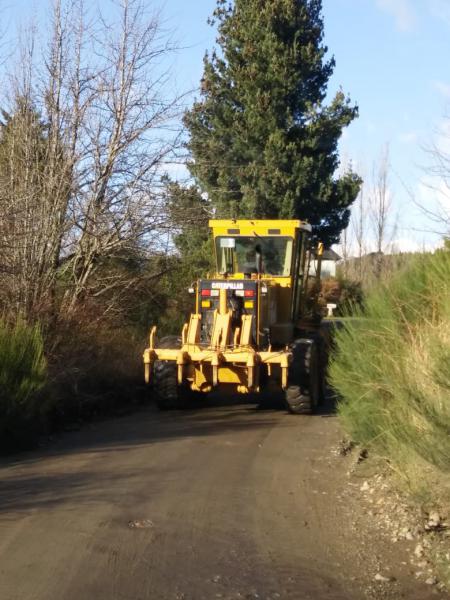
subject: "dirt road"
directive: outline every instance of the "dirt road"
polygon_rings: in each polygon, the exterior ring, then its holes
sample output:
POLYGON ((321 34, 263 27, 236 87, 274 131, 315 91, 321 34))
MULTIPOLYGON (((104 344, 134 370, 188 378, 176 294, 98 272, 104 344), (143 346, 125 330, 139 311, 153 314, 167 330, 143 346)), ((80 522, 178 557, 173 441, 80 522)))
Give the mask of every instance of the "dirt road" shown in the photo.
MULTIPOLYGON (((277 410, 258 410, 252 405, 217 405, 184 413, 160 414, 151 408, 123 418, 86 426, 82 431, 66 434, 44 450, 1 461, 0 469, 0 600, 199 600, 260 598, 354 600, 367 597, 367 582, 372 580, 376 550, 368 545, 364 551, 350 523, 355 506, 349 505, 346 460, 332 452, 341 435, 334 416, 294 417, 277 410)), ((395 593, 380 589, 380 597, 428 599, 431 590, 419 587, 406 573, 396 573, 395 593)))

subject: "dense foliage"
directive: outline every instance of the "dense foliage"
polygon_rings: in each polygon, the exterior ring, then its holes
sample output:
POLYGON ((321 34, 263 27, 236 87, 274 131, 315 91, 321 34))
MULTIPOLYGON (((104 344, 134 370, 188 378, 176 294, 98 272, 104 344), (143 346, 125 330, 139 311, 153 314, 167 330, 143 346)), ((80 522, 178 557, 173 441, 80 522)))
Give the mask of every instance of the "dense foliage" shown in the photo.
POLYGON ((339 166, 338 145, 342 132, 358 114, 358 110, 340 90, 329 104, 325 103, 328 83, 335 65, 334 58, 327 58, 327 48, 323 42, 322 0, 237 0, 231 5, 225 0, 219 0, 212 21, 218 24, 218 50, 205 57, 202 84, 202 97, 184 117, 190 135, 189 148, 192 155, 190 170, 200 188, 208 194, 221 216, 268 218, 305 218, 317 227, 322 240, 328 244, 337 242, 341 231, 348 223, 350 206, 357 196, 361 182, 359 177, 350 170, 339 178, 334 177, 339 166))
POLYGON ((15 325, 11 326, 0 320, 0 449, 8 447, 11 443, 30 442, 29 433, 35 430, 35 421, 45 414, 48 405, 39 394, 45 384, 47 375, 47 367, 43 347, 43 340, 39 328, 27 326, 20 318, 15 325))
POLYGON ((337 337, 337 355, 331 366, 331 381, 342 398, 339 409, 342 420, 355 440, 374 449, 387 458, 415 485, 430 485, 426 475, 435 471, 439 474, 441 491, 446 481, 450 492, 450 250, 442 250, 433 255, 418 256, 407 269, 393 277, 390 283, 373 290, 366 298, 365 309, 359 312, 356 319, 349 321, 337 337))
MULTIPOLYGON (((16 56, 3 63, 7 69, 0 92, 0 313, 9 324, 23 318, 28 325, 40 324, 51 386, 41 397, 56 399, 52 420, 73 420, 115 403, 120 395, 127 403, 138 394, 130 394, 130 378, 133 373, 134 386, 142 381, 141 355, 149 325, 166 310, 169 301, 164 279, 177 260, 166 254, 172 232, 161 179, 179 144, 174 124, 179 115, 181 98, 168 87, 167 59, 174 50, 169 35, 149 4, 140 0, 123 0, 111 12, 106 6, 86 7, 82 1, 56 0, 50 3, 46 22, 18 38, 16 56)), ((14 385, 0 388, 0 422, 20 432, 23 419, 36 424, 35 432, 43 430, 29 411, 34 396, 18 401, 14 385)), ((29 381, 26 355, 2 364, 14 378, 20 368, 25 370, 23 382, 29 381)))

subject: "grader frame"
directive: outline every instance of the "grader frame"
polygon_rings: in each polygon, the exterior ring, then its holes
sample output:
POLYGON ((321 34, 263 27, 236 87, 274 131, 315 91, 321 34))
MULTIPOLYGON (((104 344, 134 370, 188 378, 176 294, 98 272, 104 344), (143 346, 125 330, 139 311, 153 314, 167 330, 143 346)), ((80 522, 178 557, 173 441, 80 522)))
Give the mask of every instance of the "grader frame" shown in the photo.
MULTIPOLYGON (((148 348, 144 351, 145 379, 147 383, 153 383, 156 364, 168 365, 172 368, 178 389, 195 393, 207 393, 219 389, 246 394, 259 392, 270 382, 283 391, 287 391, 293 379, 297 379, 293 344, 301 331, 303 341, 311 342, 306 331, 316 329, 314 318, 307 319, 307 288, 314 255, 310 241, 311 227, 306 223, 295 220, 286 221, 258 220, 214 220, 210 222, 213 234, 217 263, 215 276, 195 282, 196 309, 182 329, 180 344, 169 346, 158 343, 156 326, 151 328, 148 348), (246 273, 247 266, 242 264, 244 250, 253 244, 256 249, 255 269, 246 273), (221 268, 220 254, 227 255, 229 262, 221 268), (280 257, 279 248, 286 248, 280 257)), ((320 276, 320 257, 317 271, 320 276)))

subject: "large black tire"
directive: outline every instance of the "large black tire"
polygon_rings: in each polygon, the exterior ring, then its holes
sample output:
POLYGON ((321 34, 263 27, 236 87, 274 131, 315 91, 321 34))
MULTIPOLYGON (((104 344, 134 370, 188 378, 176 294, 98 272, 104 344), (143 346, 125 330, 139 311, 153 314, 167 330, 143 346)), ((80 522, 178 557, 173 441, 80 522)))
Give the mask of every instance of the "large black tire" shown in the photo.
MULTIPOLYGON (((153 370, 153 393, 158 408, 163 411, 184 409, 189 405, 190 397, 190 390, 186 385, 179 386, 177 380, 177 366, 175 362, 171 361, 166 361, 158 360, 154 363, 153 370)), ((180 339, 175 336, 168 336, 159 340, 158 347, 163 348, 177 348, 180 344, 180 339)))
POLYGON ((292 348, 293 360, 289 369, 289 386, 285 393, 285 403, 288 410, 294 414, 311 414, 316 410, 322 399, 323 393, 323 380, 320 357, 320 343, 318 339, 313 338, 302 338, 295 341, 292 348))

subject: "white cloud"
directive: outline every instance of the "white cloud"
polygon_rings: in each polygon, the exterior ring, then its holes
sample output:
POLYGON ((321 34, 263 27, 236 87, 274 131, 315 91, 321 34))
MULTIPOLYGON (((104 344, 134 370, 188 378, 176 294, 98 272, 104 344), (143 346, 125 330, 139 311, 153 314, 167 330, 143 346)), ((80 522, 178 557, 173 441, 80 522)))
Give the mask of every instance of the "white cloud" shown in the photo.
POLYGON ((419 242, 411 237, 400 237, 393 240, 391 244, 391 253, 404 252, 419 252, 424 249, 424 245, 419 243, 419 242))
POLYGON ((425 222, 429 222, 429 227, 436 231, 443 233, 447 231, 448 226, 450 223, 450 190, 447 183, 443 178, 435 177, 429 175, 423 177, 419 184, 418 189, 417 203, 422 209, 425 222))
POLYGON ((436 129, 434 144, 434 146, 438 153, 444 157, 444 163, 448 170, 450 155, 450 118, 443 118, 439 123, 436 129))
POLYGON ((176 162, 165 162, 161 167, 161 172, 167 174, 172 180, 179 181, 186 181, 190 176, 186 166, 184 163, 176 162))
MULTIPOLYGON (((390 242, 385 244, 384 250, 384 254, 391 254, 415 252, 431 252, 444 245, 441 237, 431 236, 428 234, 418 233, 411 229, 406 235, 400 237, 396 237, 390 242)), ((359 250, 355 241, 351 240, 348 244, 347 251, 348 255, 354 257, 358 256, 359 250)), ((368 254, 376 251, 376 242, 372 239, 367 239, 363 253, 368 254)), ((333 249, 341 256, 346 253, 341 245, 334 245, 333 249)))
POLYGON ((400 142, 406 144, 413 144, 418 142, 419 136, 417 131, 410 131, 402 134, 400 134, 399 139, 400 142))
POLYGON ((449 0, 428 0, 429 9, 432 15, 437 18, 441 20, 445 23, 450 26, 450 4, 449 0))
POLYGON ((377 130, 376 124, 373 121, 369 120, 365 123, 366 131, 368 134, 372 134, 376 132, 377 130))
POLYGON ((408 111, 404 111, 402 115, 402 118, 405 123, 407 123, 411 121, 411 116, 409 112, 408 111))
POLYGON ((445 82, 437 80, 433 82, 433 86, 436 91, 437 91, 443 96, 450 99, 450 84, 445 82))
POLYGON ((376 3, 379 8, 392 16, 395 20, 397 28, 401 31, 410 31, 414 29, 417 21, 417 16, 412 4, 411 0, 376 0, 376 3))
POLYGON ((442 247, 444 242, 441 238, 434 238, 432 239, 428 236, 422 235, 422 239, 420 240, 420 234, 414 234, 415 235, 419 235, 417 238, 409 237, 403 237, 397 238, 392 242, 391 253, 396 253, 400 252, 404 253, 411 252, 433 252, 442 247))
POLYGON ((414 196, 416 204, 421 209, 423 224, 436 233, 449 233, 450 223, 450 118, 444 118, 436 125, 434 139, 425 147, 427 159, 423 167, 423 175, 419 181, 414 196))
POLYGON ((430 207, 438 205, 447 211, 450 216, 450 191, 445 181, 443 180, 437 180, 429 175, 422 178, 419 184, 419 197, 422 204, 430 207))

